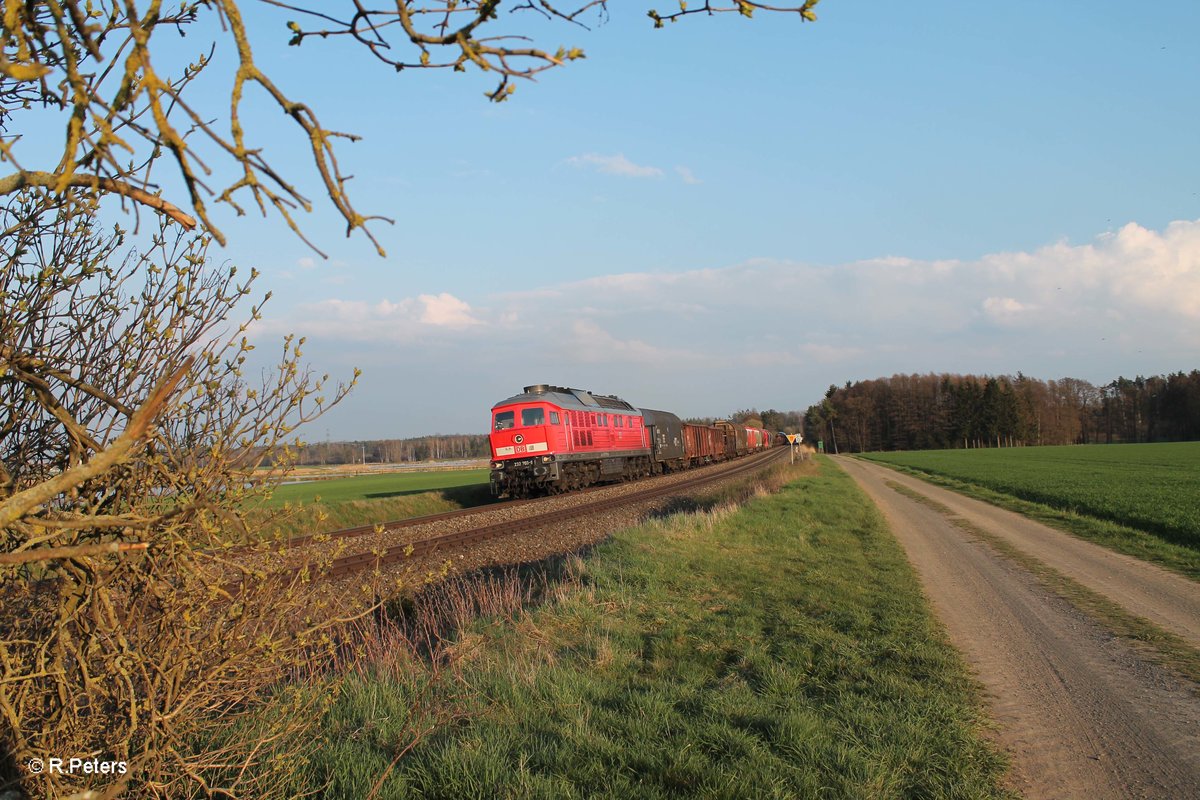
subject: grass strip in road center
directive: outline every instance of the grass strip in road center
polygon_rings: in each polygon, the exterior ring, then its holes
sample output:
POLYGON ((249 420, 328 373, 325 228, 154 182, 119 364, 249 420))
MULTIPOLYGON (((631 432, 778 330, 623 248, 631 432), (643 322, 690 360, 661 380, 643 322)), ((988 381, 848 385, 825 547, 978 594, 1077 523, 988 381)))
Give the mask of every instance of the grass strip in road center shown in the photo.
POLYGON ((1003 797, 1004 758, 986 741, 978 689, 926 604, 914 574, 878 512, 845 474, 823 461, 774 494, 760 493, 741 506, 725 505, 665 516, 623 532, 594 549, 543 595, 540 604, 468 623, 435 661, 401 657, 394 649, 310 690, 330 697, 294 791, 316 791, 326 798, 819 797, 1003 797))

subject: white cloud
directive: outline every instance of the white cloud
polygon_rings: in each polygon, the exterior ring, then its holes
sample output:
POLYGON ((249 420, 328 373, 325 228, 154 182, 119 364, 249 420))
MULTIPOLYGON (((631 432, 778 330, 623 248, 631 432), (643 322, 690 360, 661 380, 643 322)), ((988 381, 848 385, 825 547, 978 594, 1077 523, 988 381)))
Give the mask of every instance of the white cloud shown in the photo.
POLYGON ((679 365, 685 363, 703 362, 708 356, 702 352, 692 352, 685 349, 656 346, 636 338, 621 338, 602 328, 595 322, 588 320, 575 320, 571 325, 571 331, 564 354, 584 363, 630 363, 642 365, 679 365))
POLYGON ((767 341, 768 334, 796 332, 790 341, 816 343, 827 349, 804 354, 825 359, 856 356, 885 344, 918 348, 924 336, 964 334, 983 320, 1037 337, 1072 331, 1085 334, 1129 320, 1157 321, 1181 339, 1200 326, 1200 221, 1173 223, 1160 233, 1132 224, 1083 246, 1059 242, 1034 251, 991 254, 975 260, 929 261, 890 257, 832 266, 760 259, 724 268, 671 272, 618 273, 513 292, 490 298, 482 310, 447 292, 374 304, 330 299, 309 308, 309 320, 332 331, 363 329, 368 337, 379 320, 408 329, 476 330, 494 336, 500 328, 514 337, 579 334, 578 320, 604 325, 629 346, 697 341, 717 351, 729 350, 731 341, 767 341), (818 342, 804 334, 813 330, 840 336, 818 342), (619 332, 621 323, 639 332, 635 336, 619 332))
POLYGON ((297 330, 315 340, 393 343, 418 339, 425 340, 430 334, 447 335, 486 325, 467 303, 448 293, 436 295, 420 295, 415 298, 405 298, 395 302, 385 299, 374 303, 333 298, 297 307, 294 314, 286 318, 268 318, 250 327, 254 337, 273 336, 297 330))
POLYGON ((305 270, 313 270, 316 266, 316 261, 311 257, 305 256, 297 259, 297 266, 305 270))
POLYGON ((1124 340, 1133 350, 1158 347, 1155 336, 1176 347, 1194 343, 1200 323, 1200 223, 1177 222, 1158 232, 1132 225, 1082 246, 1059 242, 1032 251, 989 254, 973 260, 920 260, 894 256, 835 266, 758 259, 726 268, 673 272, 617 273, 554 286, 541 294, 527 292, 495 298, 496 305, 540 322, 581 318, 601 321, 613 332, 621 319, 640 332, 636 339, 656 345, 703 343, 715 353, 733 352, 744 343, 768 341, 765 334, 790 330, 797 359, 833 363, 867 359, 886 353, 930 354, 927 369, 940 369, 932 357, 943 358, 961 342, 963 354, 973 347, 984 350, 982 337, 1001 337, 990 352, 1008 352, 1014 361, 1041 357, 1045 340, 1075 341, 1074 354, 1091 341, 1118 341, 1111 328, 1139 320, 1147 330, 1124 340))
MULTIPOLYGON (((957 265, 956 272, 976 272, 975 277, 963 280, 980 285, 983 292, 1008 301, 1005 313, 1019 312, 1033 323, 1060 328, 1072 322, 1083 326, 1099 317, 1113 319, 1152 319, 1175 318, 1184 325, 1200 323, 1200 221, 1171 222, 1161 233, 1130 222, 1115 233, 1101 235, 1092 243, 1074 246, 1062 241, 1031 252, 989 254, 975 263, 964 262, 957 265)), ((985 311, 995 312, 1000 309, 994 305, 985 311)))
POLYGON ((448 293, 442 293, 438 295, 419 295, 418 300, 424 307, 420 317, 420 321, 429 325, 452 328, 460 328, 483 324, 482 321, 472 316, 471 307, 465 302, 448 293))
POLYGON ((689 168, 685 166, 676 166, 675 170, 684 183, 691 185, 697 185, 703 182, 696 177, 689 168))
POLYGON ((1172 222, 1161 235, 1130 222, 1108 241, 1111 245, 1104 254, 1105 267, 1114 274, 1116 290, 1135 298, 1147 307, 1163 308, 1194 318, 1200 317, 1200 221, 1194 222, 1172 222))
POLYGON ((1033 307, 1025 305, 1010 297, 988 297, 981 303, 983 312, 989 317, 998 322, 1007 324, 1019 321, 1023 312, 1030 311, 1033 307))
POLYGON ((799 369, 809 367, 815 362, 823 364, 834 364, 847 361, 862 355, 863 351, 856 347, 843 347, 805 342, 797 345, 782 345, 777 349, 752 351, 739 356, 739 361, 755 367, 781 368, 788 367, 799 369))
POLYGON ((651 166, 639 165, 631 161, 622 154, 606 156, 592 153, 568 157, 564 162, 577 168, 590 167, 602 173, 635 178, 654 178, 663 176, 663 170, 657 167, 651 166))

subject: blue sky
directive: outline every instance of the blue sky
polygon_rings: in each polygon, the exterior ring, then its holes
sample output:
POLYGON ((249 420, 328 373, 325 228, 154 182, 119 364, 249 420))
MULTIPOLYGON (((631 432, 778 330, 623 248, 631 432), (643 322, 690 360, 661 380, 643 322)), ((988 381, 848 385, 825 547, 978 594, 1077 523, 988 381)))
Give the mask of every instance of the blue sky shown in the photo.
MULTIPOLYGON (((389 254, 381 260, 362 237, 348 239, 331 206, 320 202, 301 224, 330 257, 322 261, 275 220, 217 218, 231 240, 215 257, 262 270, 261 289, 275 292, 254 335, 266 346, 290 330, 306 336, 313 367, 339 376, 359 365, 365 374, 351 398, 308 431, 309 438, 372 438, 486 430, 488 407, 527 384, 545 382, 586 388, 687 415, 720 415, 744 407, 804 409, 832 384, 905 372, 1017 373, 1093 380, 1200 368, 1200 47, 1200 5, 1189 2, 860 3, 824 0, 815 25, 784 15, 697 17, 654 31, 641 4, 613 2, 609 22, 593 30, 553 26, 538 43, 583 46, 589 58, 519 86, 511 102, 493 106, 481 94, 493 84, 480 74, 392 73, 331 40, 287 49, 284 12, 259 11, 258 60, 284 88, 313 105, 326 125, 364 137, 340 151, 359 211, 396 218, 373 228, 389 254)), ((267 111, 255 116, 261 142, 318 198, 316 178, 302 160, 304 143, 267 111)))

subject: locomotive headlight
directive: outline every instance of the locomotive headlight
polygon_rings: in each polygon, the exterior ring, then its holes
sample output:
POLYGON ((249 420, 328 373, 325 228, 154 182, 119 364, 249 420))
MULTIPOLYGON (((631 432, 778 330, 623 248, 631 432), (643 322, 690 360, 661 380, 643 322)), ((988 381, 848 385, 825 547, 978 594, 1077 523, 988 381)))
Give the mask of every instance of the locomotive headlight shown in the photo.
POLYGON ((548 463, 552 461, 553 461, 553 457, 548 455, 546 456, 542 456, 541 461, 544 463, 548 463))
POLYGON ((494 461, 491 465, 493 469, 503 470, 504 466, 504 461, 494 461))

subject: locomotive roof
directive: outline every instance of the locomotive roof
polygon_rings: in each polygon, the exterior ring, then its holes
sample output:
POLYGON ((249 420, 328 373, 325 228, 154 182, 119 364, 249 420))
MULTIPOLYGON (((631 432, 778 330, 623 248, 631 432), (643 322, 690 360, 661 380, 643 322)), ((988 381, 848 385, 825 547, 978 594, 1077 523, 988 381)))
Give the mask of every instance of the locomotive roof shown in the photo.
POLYGON ((590 411, 606 410, 628 411, 641 414, 636 408, 616 396, 595 395, 585 390, 539 384, 525 387, 522 393, 504 400, 494 405, 493 408, 518 403, 548 402, 567 409, 590 411))

